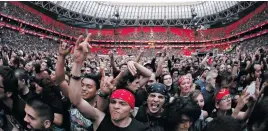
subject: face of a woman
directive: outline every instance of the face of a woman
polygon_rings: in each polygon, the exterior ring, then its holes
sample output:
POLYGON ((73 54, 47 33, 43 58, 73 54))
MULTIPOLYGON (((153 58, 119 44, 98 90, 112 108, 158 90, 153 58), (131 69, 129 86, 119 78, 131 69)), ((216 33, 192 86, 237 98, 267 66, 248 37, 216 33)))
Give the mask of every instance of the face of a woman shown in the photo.
POLYGON ((170 75, 165 75, 163 78, 163 84, 167 86, 171 86, 172 84, 172 79, 170 75))
POLYGON ((227 111, 231 109, 231 96, 229 95, 227 95, 223 97, 220 101, 216 103, 216 108, 223 111, 227 111))
POLYGON ((191 82, 189 78, 185 79, 180 83, 181 92, 184 94, 188 94, 191 90, 191 82))
POLYGON ((202 94, 199 94, 196 99, 197 104, 199 105, 201 109, 203 109, 205 102, 204 104, 204 99, 202 94))

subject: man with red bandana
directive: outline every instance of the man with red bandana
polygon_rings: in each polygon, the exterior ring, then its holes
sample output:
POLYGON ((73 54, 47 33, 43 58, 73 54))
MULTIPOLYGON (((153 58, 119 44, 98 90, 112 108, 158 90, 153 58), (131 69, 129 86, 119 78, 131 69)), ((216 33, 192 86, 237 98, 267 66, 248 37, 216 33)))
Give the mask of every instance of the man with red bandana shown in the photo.
POLYGON ((90 47, 88 43, 90 36, 89 34, 83 43, 79 43, 83 40, 80 36, 76 43, 73 55, 74 63, 71 72, 70 86, 70 90, 69 95, 71 103, 76 107, 85 118, 92 120, 93 126, 94 131, 146 131, 146 126, 136 120, 131 118, 130 115, 134 109, 135 103, 135 99, 134 95, 130 92, 126 90, 122 89, 115 90, 110 97, 109 108, 109 112, 110 113, 106 114, 98 109, 93 107, 86 101, 82 98, 81 93, 81 68, 83 67, 83 63, 86 58, 88 51, 90 47))

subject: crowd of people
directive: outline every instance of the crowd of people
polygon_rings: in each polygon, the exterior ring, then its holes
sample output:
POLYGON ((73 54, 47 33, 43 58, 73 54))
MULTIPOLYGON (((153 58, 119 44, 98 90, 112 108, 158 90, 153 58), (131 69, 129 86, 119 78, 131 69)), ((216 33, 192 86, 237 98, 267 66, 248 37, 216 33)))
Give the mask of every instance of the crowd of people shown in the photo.
MULTIPOLYGON (((122 49, 127 55, 118 55, 116 49, 111 49, 107 55, 91 52, 91 40, 96 37, 89 33, 85 36, 79 36, 74 46, 64 42, 59 43, 55 40, 51 40, 2 27, 0 31, 0 131, 23 131, 27 130, 36 131, 246 131, 268 131, 268 110, 267 106, 268 100, 268 34, 247 40, 241 40, 233 50, 227 53, 220 54, 208 52, 203 55, 183 56, 180 50, 171 48, 167 45, 161 49, 147 48, 140 48, 122 49)), ((174 34, 166 32, 166 34, 149 32, 144 34, 134 34, 126 37, 130 39, 151 40, 165 40, 170 37, 176 39, 188 39, 183 36, 178 37, 174 34)), ((28 18, 22 13, 10 13, 20 11, 20 9, 6 12, 12 15, 20 14, 22 19, 28 18)), ((106 39, 99 35, 100 40, 106 39)))
POLYGON ((34 50, 35 51, 45 51, 50 53, 56 51, 57 43, 57 41, 48 39, 44 39, 44 38, 32 35, 26 34, 13 30, 5 28, 2 28, 0 31, 1 39, 1 43, 4 43, 8 45, 13 49, 17 50, 20 49, 24 51, 26 53, 30 53, 34 50))
POLYGON ((66 43, 59 44, 55 41, 45 39, 4 28, 1 28, 0 91, 0 129, 5 131, 14 130, 30 130, 81 131, 85 130, 96 131, 185 131, 241 131, 245 129, 252 131, 268 131, 266 106, 267 96, 267 82, 268 76, 267 71, 267 34, 253 39, 242 41, 231 53, 222 55, 211 55, 187 57, 175 54, 176 50, 166 46, 162 49, 147 49, 141 48, 125 50, 128 55, 116 55, 116 51, 111 50, 108 55, 90 53, 90 34, 84 39, 80 37, 72 48, 66 43))
POLYGON ((232 34, 238 33, 244 31, 257 25, 265 21, 267 21, 268 17, 268 10, 266 7, 263 11, 257 14, 253 15, 253 17, 252 17, 244 23, 239 25, 239 27, 237 29, 232 31, 232 34))
POLYGON ((46 24, 41 17, 41 13, 38 15, 24 9, 23 8, 25 7, 20 7, 8 2, 3 1, 1 2, 0 3, 0 7, 1 13, 3 13, 10 16, 20 19, 33 24, 38 25, 44 28, 54 30, 60 33, 68 34, 69 35, 74 36, 78 34, 80 33, 78 32, 76 32, 71 29, 71 27, 63 29, 52 23, 50 24, 46 24))

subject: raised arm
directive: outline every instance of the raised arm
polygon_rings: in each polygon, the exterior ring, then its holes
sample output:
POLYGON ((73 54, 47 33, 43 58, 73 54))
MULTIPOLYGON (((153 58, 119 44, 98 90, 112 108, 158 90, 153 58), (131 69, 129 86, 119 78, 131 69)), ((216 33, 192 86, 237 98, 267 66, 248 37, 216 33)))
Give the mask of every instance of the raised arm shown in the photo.
POLYGON ((140 81, 140 85, 141 87, 145 85, 148 80, 149 80, 152 74, 152 72, 150 70, 136 62, 132 61, 129 61, 128 64, 128 68, 132 75, 137 75, 135 74, 140 73, 143 77, 140 81))
POLYGON ((155 74, 157 78, 159 76, 163 74, 161 74, 162 72, 162 65, 164 62, 167 55, 166 51, 167 53, 167 47, 164 47, 161 52, 161 56, 157 66, 156 73, 155 74))
POLYGON ((138 62, 138 64, 140 60, 142 55, 143 55, 144 51, 144 48, 141 48, 139 53, 137 57, 136 58, 135 62, 138 62))
POLYGON ((116 67, 114 59, 114 53, 113 55, 112 51, 110 51, 109 54, 111 65, 114 73, 115 72, 119 72, 120 70, 116 67))
POLYGON ((88 42, 90 36, 89 34, 83 43, 79 44, 82 40, 82 38, 81 36, 79 37, 77 42, 76 43, 73 56, 74 61, 73 66, 71 72, 72 76, 70 80, 70 82, 69 97, 71 102, 80 112, 83 116, 94 121, 94 124, 99 123, 104 118, 105 114, 97 109, 97 108, 92 107, 88 102, 81 97, 81 79, 79 79, 81 75, 81 69, 83 65, 83 63, 88 53, 88 48, 90 48, 88 42))
POLYGON ((209 56, 209 54, 208 52, 202 61, 201 60, 200 66, 205 65, 205 67, 207 63, 206 62, 209 56))
POLYGON ((64 71, 65 59, 66 55, 69 53, 71 48, 67 48, 67 43, 62 43, 59 48, 59 54, 57 60, 55 73, 56 77, 56 80, 60 87, 62 92, 65 97, 68 97, 68 84, 65 80, 65 75, 64 71))
MULTIPOLYGON (((98 92, 97 101, 97 108, 102 111, 104 111, 108 106, 109 100, 108 102, 107 98, 116 88, 115 86, 120 78, 123 76, 123 71, 120 72, 114 80, 112 77, 105 76, 104 67, 103 65, 102 67, 101 65, 100 70, 102 76, 100 86, 100 88, 98 92)), ((100 64, 102 65, 102 63, 100 64)))
POLYGON ((157 66, 156 73, 155 72, 156 77, 160 76, 162 71, 162 65, 164 62, 165 61, 165 57, 163 56, 161 56, 157 66))
POLYGON ((239 99, 236 107, 233 112, 232 117, 234 117, 236 119, 246 121, 249 117, 253 111, 258 98, 260 93, 259 89, 260 83, 259 79, 257 79, 256 82, 255 89, 255 93, 251 96, 247 93, 245 93, 246 90, 242 91, 244 92, 240 99, 239 99), (247 103, 248 109, 247 108, 246 112, 242 112, 241 110, 247 103))

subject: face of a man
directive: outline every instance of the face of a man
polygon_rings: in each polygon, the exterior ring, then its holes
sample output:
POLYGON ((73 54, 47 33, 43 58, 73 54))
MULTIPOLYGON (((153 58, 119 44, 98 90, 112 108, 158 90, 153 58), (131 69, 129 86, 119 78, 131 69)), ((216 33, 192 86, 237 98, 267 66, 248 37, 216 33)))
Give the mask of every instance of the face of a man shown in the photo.
POLYGON ((212 77, 209 81, 209 82, 211 85, 211 86, 215 88, 216 84, 216 79, 218 74, 217 73, 213 73, 212 76, 212 77))
POLYGON ((94 97, 95 97, 97 89, 96 91, 96 85, 94 81, 91 79, 85 78, 81 81, 82 85, 82 91, 81 95, 82 93, 82 98, 86 100, 89 100, 93 98, 94 97))
POLYGON ((257 65, 254 65, 255 73, 254 71, 255 75, 256 78, 260 78, 262 72, 261 71, 261 66, 259 64, 255 64, 257 65))
POLYGON ((169 74, 168 68, 163 68, 162 70, 162 74, 169 74))
POLYGON ((27 127, 28 129, 33 130, 45 130, 44 121, 45 120, 41 120, 40 116, 39 118, 37 112, 31 107, 26 104, 25 109, 24 109, 26 114, 24 118, 25 123, 26 121, 27 127))
POLYGON ((232 72, 232 68, 231 65, 227 65, 226 68, 228 72, 232 72))
POLYGON ((198 67, 198 62, 194 62, 194 66, 197 67, 198 67))
POLYGON ((129 117, 131 109, 130 105, 126 102, 120 99, 112 99, 110 100, 109 109, 111 117, 112 120, 115 121, 120 121, 126 119, 128 117, 129 117))
POLYGON ((175 63, 174 66, 174 68, 178 69, 182 67, 181 66, 179 63, 175 63))
POLYGON ((170 75, 166 75, 163 77, 163 81, 164 85, 169 86, 173 85, 172 84, 172 77, 170 75))
POLYGON ((122 65, 120 69, 120 71, 124 71, 127 67, 127 65, 122 65))
POLYGON ((163 95, 159 93, 150 93, 148 97, 147 102, 148 108, 151 113, 156 113, 160 112, 165 102, 165 99, 164 95, 163 95))
POLYGON ((47 63, 46 62, 42 62, 41 67, 40 71, 41 70, 46 70, 47 68, 47 63))
POLYGON ((91 69, 89 68, 85 68, 85 69, 84 73, 89 74, 87 73, 91 73, 91 69))
POLYGON ((91 62, 91 66, 92 68, 96 68, 96 66, 95 62, 91 62))
POLYGON ((179 72, 178 71, 174 71, 172 77, 173 75, 173 80, 175 80, 178 76, 179 72))
POLYGON ((147 83, 147 87, 151 86, 152 84, 156 83, 155 75, 153 73, 147 83))
POLYGON ((225 65, 221 64, 223 65, 220 65, 220 70, 218 71, 222 72, 226 70, 226 69, 225 65))

